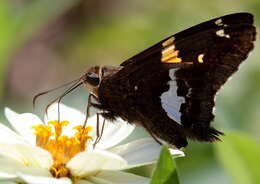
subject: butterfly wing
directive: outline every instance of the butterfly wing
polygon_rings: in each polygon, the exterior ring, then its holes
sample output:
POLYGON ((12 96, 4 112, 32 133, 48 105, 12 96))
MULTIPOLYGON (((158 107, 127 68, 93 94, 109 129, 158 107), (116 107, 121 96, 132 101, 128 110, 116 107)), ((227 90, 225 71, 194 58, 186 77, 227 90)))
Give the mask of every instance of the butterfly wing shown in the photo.
POLYGON ((181 42, 181 40, 187 40, 191 37, 198 34, 203 32, 206 31, 218 29, 222 27, 230 27, 242 25, 253 25, 253 15, 249 13, 233 13, 235 14, 230 14, 204 22, 189 28, 166 38, 154 45, 134 56, 121 63, 121 66, 126 66, 126 65, 131 63, 140 62, 155 53, 161 53, 162 50, 166 47, 174 43, 181 42))
MULTIPOLYGON (((186 146, 185 136, 202 141, 213 141, 218 140, 218 136, 220 132, 211 127, 210 122, 214 119, 213 110, 215 104, 214 99, 217 91, 238 68, 242 61, 246 59, 249 53, 253 48, 253 43, 256 33, 253 23, 253 15, 246 13, 239 13, 225 16, 208 21, 183 31, 165 39, 137 55, 129 59, 121 64, 122 69, 117 73, 111 77, 104 79, 103 91, 108 91, 100 96, 104 96, 113 90, 113 96, 121 96, 118 102, 112 100, 112 94, 109 99, 111 103, 107 105, 111 109, 117 114, 130 122, 139 121, 150 133, 179 147, 186 146), (110 90, 116 85, 120 89, 110 90)), ((103 99, 103 103, 109 103, 108 100, 103 99)))

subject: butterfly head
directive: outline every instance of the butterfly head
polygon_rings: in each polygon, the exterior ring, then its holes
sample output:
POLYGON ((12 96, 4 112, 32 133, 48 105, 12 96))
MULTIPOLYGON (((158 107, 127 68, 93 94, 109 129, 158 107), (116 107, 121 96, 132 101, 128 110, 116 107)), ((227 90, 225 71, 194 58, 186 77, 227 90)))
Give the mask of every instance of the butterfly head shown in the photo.
POLYGON ((98 89, 103 79, 106 78, 110 77, 114 75, 120 71, 123 67, 121 66, 95 66, 90 68, 86 71, 86 72, 81 78, 82 83, 83 83, 88 90, 97 97, 98 97, 98 89))
POLYGON ((86 72, 82 77, 82 79, 81 77, 83 83, 88 90, 95 95, 97 95, 97 90, 100 84, 102 76, 102 67, 98 66, 94 66, 94 67, 89 68, 86 72))

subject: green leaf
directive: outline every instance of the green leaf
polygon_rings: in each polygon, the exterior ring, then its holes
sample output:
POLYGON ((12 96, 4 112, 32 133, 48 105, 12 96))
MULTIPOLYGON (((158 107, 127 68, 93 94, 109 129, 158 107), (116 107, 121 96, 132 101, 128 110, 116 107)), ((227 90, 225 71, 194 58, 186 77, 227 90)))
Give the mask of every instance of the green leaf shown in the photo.
POLYGON ((225 170, 228 172, 236 184, 251 184, 260 183, 260 169, 259 165, 260 161, 260 144, 248 136, 240 133, 227 133, 228 136, 223 137, 223 142, 218 143, 215 145, 216 151, 217 156, 225 170))
POLYGON ((165 146, 164 145, 161 151, 160 156, 156 168, 152 177, 152 180, 150 184, 179 184, 179 180, 178 178, 176 166, 170 153, 167 147, 165 146))

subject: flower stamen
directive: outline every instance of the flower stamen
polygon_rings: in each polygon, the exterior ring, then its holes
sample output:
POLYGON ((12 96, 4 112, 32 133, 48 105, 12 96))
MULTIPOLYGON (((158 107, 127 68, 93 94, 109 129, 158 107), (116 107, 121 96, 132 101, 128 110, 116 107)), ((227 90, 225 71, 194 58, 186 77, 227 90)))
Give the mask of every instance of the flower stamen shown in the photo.
POLYGON ((56 178, 67 177, 70 175, 70 172, 68 168, 65 168, 67 167, 63 164, 55 164, 51 167, 50 171, 52 175, 56 178))
POLYGON ((37 146, 41 147, 46 150, 50 152, 53 158, 54 163, 50 170, 53 176, 57 178, 62 177, 68 176, 70 172, 68 168, 66 168, 66 163, 74 156, 78 153, 86 150, 87 142, 94 139, 88 134, 94 129, 91 127, 84 127, 80 125, 73 128, 76 131, 73 137, 69 137, 65 135, 62 135, 63 127, 68 125, 70 123, 67 121, 60 121, 62 122, 57 121, 52 121, 48 122, 48 125, 42 125, 42 124, 32 127, 35 131, 36 138, 36 142, 37 146), (51 126, 51 124, 54 128, 54 133, 51 126))

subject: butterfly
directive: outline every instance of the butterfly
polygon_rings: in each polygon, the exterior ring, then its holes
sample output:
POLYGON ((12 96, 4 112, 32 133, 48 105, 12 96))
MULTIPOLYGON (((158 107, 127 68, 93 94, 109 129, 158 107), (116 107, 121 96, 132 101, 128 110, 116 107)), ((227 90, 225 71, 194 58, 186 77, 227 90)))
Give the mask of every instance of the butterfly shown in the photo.
POLYGON ((111 121, 121 118, 129 123, 141 126, 159 143, 168 143, 177 148, 185 147, 188 143, 187 139, 208 142, 218 141, 223 133, 215 129, 211 124, 214 119, 214 115, 213 111, 215 104, 215 98, 216 94, 230 76, 238 70, 240 64, 247 58, 249 53, 254 47, 253 43, 256 36, 256 29, 253 23, 253 15, 249 13, 236 13, 227 15, 204 22, 168 37, 156 44, 136 55, 126 60, 118 66, 95 66, 88 69, 84 75, 79 78, 80 82, 72 86, 63 96, 77 87, 83 84, 90 92, 87 110, 87 118, 89 115, 89 108, 93 107, 99 110, 98 114, 111 121))

